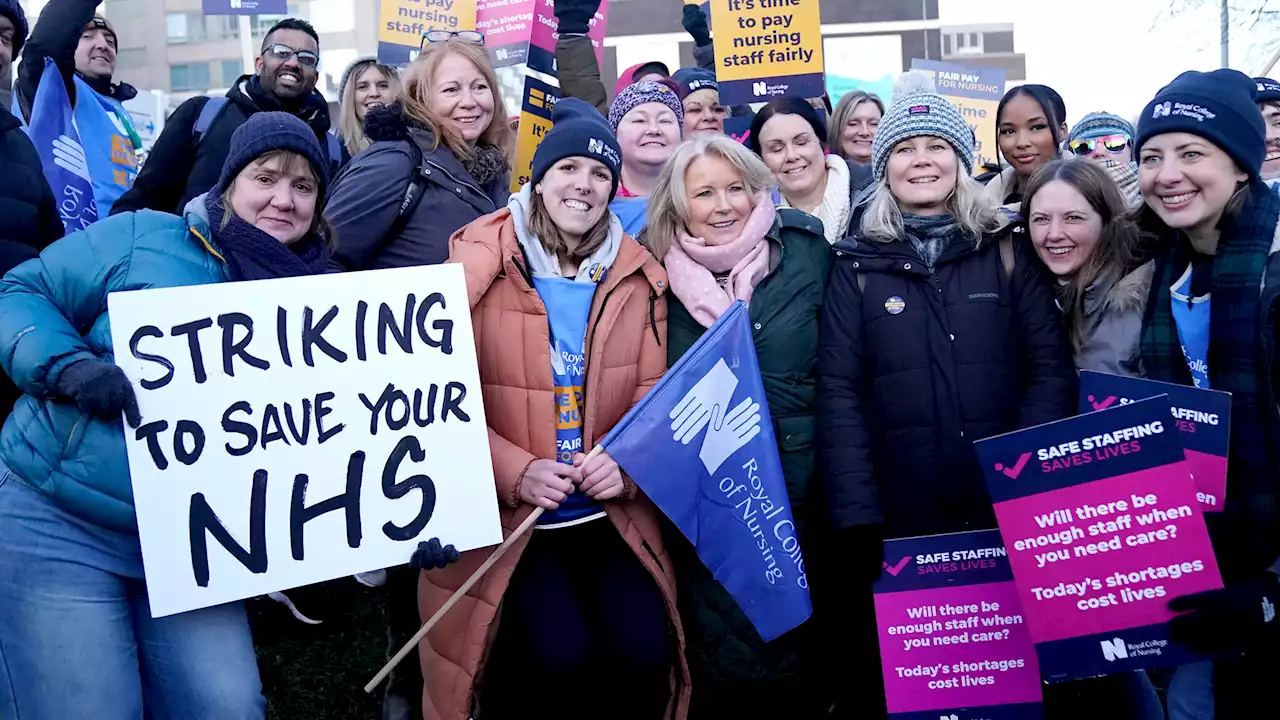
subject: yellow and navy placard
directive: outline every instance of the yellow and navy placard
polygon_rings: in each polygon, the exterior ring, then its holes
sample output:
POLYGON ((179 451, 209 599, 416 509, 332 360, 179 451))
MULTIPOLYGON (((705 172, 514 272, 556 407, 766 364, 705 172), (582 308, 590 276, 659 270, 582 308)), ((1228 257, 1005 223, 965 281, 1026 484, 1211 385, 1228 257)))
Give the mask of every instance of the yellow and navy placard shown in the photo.
POLYGON ((378 35, 378 61, 392 65, 406 65, 421 45, 423 33, 429 30, 472 30, 476 28, 476 0, 380 0, 380 19, 378 35))
POLYGON ((975 158, 974 175, 981 174, 983 164, 998 164, 996 116, 999 102, 1005 91, 1006 74, 1003 69, 968 66, 953 63, 919 59, 912 59, 912 68, 923 71, 933 77, 938 93, 954 104, 975 133, 975 158))
POLYGON ((818 0, 711 0, 711 25, 716 28, 714 46, 721 103, 728 105, 764 102, 787 94, 808 98, 821 97, 825 91, 823 49, 818 0))
POLYGON ((518 192, 523 185, 529 181, 534 153, 548 130, 552 127, 552 113, 559 96, 558 89, 531 76, 526 76, 522 100, 517 142, 516 157, 511 182, 511 192, 518 192))

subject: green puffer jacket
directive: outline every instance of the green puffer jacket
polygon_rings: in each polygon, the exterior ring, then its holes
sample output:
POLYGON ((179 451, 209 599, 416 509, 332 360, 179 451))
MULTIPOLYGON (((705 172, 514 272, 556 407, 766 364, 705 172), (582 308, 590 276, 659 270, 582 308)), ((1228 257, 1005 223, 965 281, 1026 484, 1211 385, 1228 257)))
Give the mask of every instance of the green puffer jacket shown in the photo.
MULTIPOLYGON (((819 220, 798 210, 781 209, 768 237, 778 262, 756 288, 748 309, 766 397, 772 418, 788 492, 806 560, 806 575, 813 578, 815 534, 824 525, 825 508, 817 476, 815 441, 816 384, 814 366, 818 342, 819 316, 832 257, 819 220)), ((672 526, 667 543, 676 564, 679 603, 687 640, 687 656, 693 678, 694 695, 704 694, 760 697, 762 702, 771 705, 783 695, 812 694, 812 683, 801 669, 801 649, 813 634, 814 621, 766 645, 737 605, 697 557, 690 543, 672 526)), ((673 365, 706 331, 672 295, 668 296, 668 361, 673 365)))

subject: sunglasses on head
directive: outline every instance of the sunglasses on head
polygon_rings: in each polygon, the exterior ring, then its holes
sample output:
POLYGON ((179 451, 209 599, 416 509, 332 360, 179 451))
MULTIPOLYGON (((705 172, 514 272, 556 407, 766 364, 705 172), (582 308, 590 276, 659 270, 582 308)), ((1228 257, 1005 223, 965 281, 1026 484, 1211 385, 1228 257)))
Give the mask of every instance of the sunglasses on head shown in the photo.
POLYGON ((1095 138, 1074 140, 1069 143, 1069 149, 1074 155, 1083 157, 1092 154, 1099 145, 1105 148, 1108 152, 1115 153, 1123 151, 1129 143, 1129 139, 1125 135, 1115 134, 1095 138))
POLYGON ((435 43, 444 42, 454 38, 467 42, 478 44, 484 44, 484 35, 480 32, 472 30, 457 31, 439 30, 429 30, 423 33, 420 45, 420 49, 424 47, 428 44, 435 43))
POLYGON ((319 58, 317 54, 309 51, 298 51, 286 45, 280 44, 274 44, 265 49, 264 56, 268 55, 281 63, 286 62, 291 58, 296 57, 299 65, 306 68, 314 68, 318 66, 319 58))

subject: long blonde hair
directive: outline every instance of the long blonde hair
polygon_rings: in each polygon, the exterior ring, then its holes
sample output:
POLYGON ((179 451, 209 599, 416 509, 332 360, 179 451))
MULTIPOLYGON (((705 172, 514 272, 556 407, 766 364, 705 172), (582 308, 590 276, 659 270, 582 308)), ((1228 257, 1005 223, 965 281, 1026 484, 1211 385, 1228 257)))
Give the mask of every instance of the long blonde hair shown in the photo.
POLYGON ((430 130, 435 138, 436 145, 445 144, 460 160, 473 155, 474 149, 454 131, 451 125, 436 116, 431 109, 431 81, 440 62, 450 54, 455 54, 469 61, 484 77, 494 97, 493 117, 489 126, 477 140, 475 144, 491 146, 506 152, 510 146, 511 130, 507 121, 508 113, 498 80, 485 50, 481 45, 456 38, 440 42, 427 44, 405 73, 403 104, 406 116, 430 130))
POLYGON ((694 161, 705 156, 714 156, 723 159, 737 170, 750 195, 754 196, 761 191, 771 191, 776 184, 773 174, 758 156, 741 144, 724 135, 710 135, 700 134, 689 137, 679 146, 665 166, 649 199, 647 211, 647 223, 643 241, 656 258, 663 259, 680 231, 684 230, 690 209, 685 178, 687 171, 694 161))
POLYGON ((341 90, 341 98, 337 135, 352 157, 371 146, 371 141, 364 131, 363 124, 358 115, 355 89, 362 75, 370 68, 376 68, 388 81, 391 97, 386 101, 389 105, 401 96, 402 86, 398 71, 393 67, 380 63, 374 58, 358 61, 347 73, 347 82, 341 90))
MULTIPOLYGON (((997 211, 984 196, 983 187, 964 172, 964 164, 957 162, 957 183, 946 202, 946 209, 953 217, 964 235, 978 244, 982 242, 984 234, 996 228, 998 217, 997 211)), ((885 243, 905 240, 905 232, 901 210, 897 199, 893 194, 886 179, 880 180, 861 219, 860 228, 864 240, 885 243)))

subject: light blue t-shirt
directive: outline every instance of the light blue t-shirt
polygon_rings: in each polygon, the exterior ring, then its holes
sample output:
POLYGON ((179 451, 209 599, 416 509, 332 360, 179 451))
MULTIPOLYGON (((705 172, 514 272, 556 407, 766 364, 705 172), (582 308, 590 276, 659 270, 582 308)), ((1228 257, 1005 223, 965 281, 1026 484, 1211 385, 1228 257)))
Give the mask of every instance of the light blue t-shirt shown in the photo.
POLYGON ((1170 288, 1172 312, 1179 336, 1181 347, 1196 388, 1210 389, 1208 357, 1210 340, 1211 294, 1193 297, 1191 288, 1192 274, 1192 267, 1190 265, 1178 281, 1170 288))
POLYGON ((624 231, 634 239, 647 226, 646 216, 649 197, 623 197, 619 196, 610 203, 609 208, 618 218, 624 231))
MULTIPOLYGON (((585 407, 585 339, 589 317, 597 284, 558 277, 533 277, 533 284, 547 310, 549 320, 551 361, 555 390, 557 461, 571 465, 576 454, 583 452, 583 431, 585 407)), ((576 490, 555 510, 545 512, 537 523, 541 529, 574 525, 604 516, 602 505, 576 490)))

